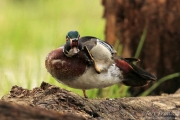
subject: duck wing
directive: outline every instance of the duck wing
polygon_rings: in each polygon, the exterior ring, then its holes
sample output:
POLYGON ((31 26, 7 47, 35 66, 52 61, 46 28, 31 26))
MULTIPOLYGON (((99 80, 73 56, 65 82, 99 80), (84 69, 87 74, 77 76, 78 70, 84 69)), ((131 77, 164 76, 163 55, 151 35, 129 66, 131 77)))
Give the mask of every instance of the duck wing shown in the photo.
POLYGON ((115 57, 115 61, 117 68, 118 66, 121 71, 122 71, 123 75, 123 79, 122 83, 126 85, 135 87, 147 85, 150 81, 155 81, 157 78, 144 70, 136 66, 132 63, 131 62, 135 60, 131 59, 117 58, 116 59, 115 57))
POLYGON ((89 51, 99 43, 100 44, 107 48, 110 52, 112 54, 116 53, 116 52, 112 46, 106 42, 99 39, 95 37, 91 36, 83 36, 85 37, 81 37, 79 40, 82 44, 83 46, 87 46, 87 47, 89 51))

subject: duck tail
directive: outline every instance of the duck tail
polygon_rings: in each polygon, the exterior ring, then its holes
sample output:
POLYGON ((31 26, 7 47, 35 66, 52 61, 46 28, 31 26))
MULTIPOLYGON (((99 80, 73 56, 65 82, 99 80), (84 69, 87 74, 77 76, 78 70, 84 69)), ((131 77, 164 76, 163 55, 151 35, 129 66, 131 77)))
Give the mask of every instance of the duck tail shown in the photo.
POLYGON ((132 63, 130 62, 137 61, 135 62, 139 61, 139 59, 133 58, 115 58, 115 61, 116 65, 121 71, 123 75, 123 79, 122 83, 128 86, 136 87, 143 86, 147 85, 150 81, 155 81, 157 78, 144 70, 136 66, 132 63))

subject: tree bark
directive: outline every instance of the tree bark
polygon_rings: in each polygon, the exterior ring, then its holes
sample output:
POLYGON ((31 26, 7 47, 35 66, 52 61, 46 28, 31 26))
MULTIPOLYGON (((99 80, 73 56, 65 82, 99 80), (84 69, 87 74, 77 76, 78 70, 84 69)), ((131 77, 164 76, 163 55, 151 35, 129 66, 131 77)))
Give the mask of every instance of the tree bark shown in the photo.
POLYGON ((141 120, 150 119, 180 119, 180 95, 179 93, 171 95, 141 97, 118 98, 114 99, 107 98, 109 99, 92 99, 84 98, 74 93, 57 87, 44 82, 42 82, 41 86, 33 89, 34 90, 27 90, 17 86, 13 86, 9 94, 2 97, 0 103, 0 114, 1 112, 0 118, 16 118, 23 119, 27 118, 32 119, 55 119, 53 120, 66 118, 73 119, 108 119, 112 120, 127 119, 137 119, 141 120), (11 104, 15 102, 17 104, 11 104))
MULTIPOLYGON (((180 0, 113 0, 113 2, 109 0, 103 0, 102 2, 104 6, 104 16, 106 20, 106 41, 112 45, 114 45, 116 39, 120 41, 118 42, 123 45, 121 57, 134 57, 139 42, 144 30, 147 32, 145 41, 141 52, 139 57, 141 60, 141 66, 149 72, 155 75, 159 79, 167 75, 178 72, 180 71, 180 67, 179 63, 180 59, 180 15, 180 0)), ((158 87, 152 94, 170 93, 174 93, 180 86, 180 77, 177 77, 165 82, 158 87)), ((135 96, 139 95, 143 91, 149 87, 145 88, 133 88, 132 91, 137 91, 132 94, 135 96)))
POLYGON ((2 101, 1 99, 0 104, 0 119, 3 120, 61 120, 83 120, 86 118, 78 116, 70 114, 71 113, 65 114, 67 113, 60 113, 52 111, 46 110, 42 108, 27 106, 20 105, 8 102, 2 101))

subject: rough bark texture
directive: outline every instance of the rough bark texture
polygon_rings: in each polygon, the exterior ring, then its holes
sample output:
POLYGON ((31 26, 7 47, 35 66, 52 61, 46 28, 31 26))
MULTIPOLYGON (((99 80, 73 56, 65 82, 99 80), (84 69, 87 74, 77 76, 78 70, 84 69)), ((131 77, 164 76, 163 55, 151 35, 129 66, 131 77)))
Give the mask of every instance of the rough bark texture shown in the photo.
MULTIPOLYGON (((112 45, 114 45, 116 40, 119 40, 119 43, 123 45, 122 53, 122 57, 133 57, 139 43, 143 30, 147 31, 146 39, 142 50, 139 58, 141 59, 143 66, 147 71, 153 74, 159 78, 161 78, 169 74, 175 73, 180 71, 180 67, 179 63, 180 59, 180 16, 180 0, 103 0, 102 2, 104 6, 104 16, 106 20, 106 41, 112 45)), ((170 93, 174 93, 180 86, 180 77, 165 82, 158 87, 152 94, 170 93)), ((136 88, 131 91, 135 91, 134 96, 138 95, 141 91, 145 91, 142 88, 136 88)))
POLYGON ((67 120, 83 120, 86 118, 80 116, 72 115, 71 113, 65 114, 52 111, 50 111, 40 108, 28 106, 26 106, 10 103, 11 102, 0 101, 0 119, 3 120, 60 120, 58 119, 67 120))
POLYGON ((13 86, 9 94, 2 97, 0 104, 0 114, 1 112, 0 118, 6 119, 7 118, 12 119, 10 118, 27 119, 55 119, 53 120, 60 119, 90 119, 100 119, 98 120, 105 119, 115 120, 126 119, 137 119, 141 120, 150 119, 180 119, 180 95, 179 93, 171 95, 156 96, 140 97, 135 97, 112 99, 90 99, 84 98, 74 93, 57 87, 44 82, 43 82, 40 87, 35 88, 32 90, 23 89, 23 87, 13 86), (11 104, 16 103, 18 104, 11 104))

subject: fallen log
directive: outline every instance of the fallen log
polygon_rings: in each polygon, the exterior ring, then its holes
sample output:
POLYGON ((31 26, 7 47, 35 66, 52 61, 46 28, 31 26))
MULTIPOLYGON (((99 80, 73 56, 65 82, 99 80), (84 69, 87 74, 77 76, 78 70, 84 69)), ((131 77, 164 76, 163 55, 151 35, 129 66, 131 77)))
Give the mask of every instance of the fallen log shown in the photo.
POLYGON ((32 119, 38 117, 43 110, 44 114, 41 115, 48 119, 52 116, 56 118, 59 114, 59 119, 64 119, 61 117, 69 117, 69 119, 110 119, 116 120, 117 119, 176 119, 180 119, 180 96, 179 92, 176 94, 169 95, 165 94, 161 96, 134 97, 123 98, 109 99, 111 98, 103 99, 92 99, 84 98, 74 93, 60 88, 49 84, 42 81, 41 87, 37 87, 32 90, 28 90, 17 86, 13 86, 9 94, 2 97, 0 103, 0 109, 1 117, 3 115, 8 117, 15 113, 12 112, 16 110, 16 115, 24 114, 18 117, 27 116, 32 119), (17 104, 11 104, 15 102, 17 104))
POLYGON ((0 101, 0 119, 3 120, 60 120, 58 119, 67 120, 84 120, 85 118, 78 116, 70 114, 65 114, 52 111, 49 111, 42 108, 33 107, 20 105, 8 102, 2 101, 0 101))

